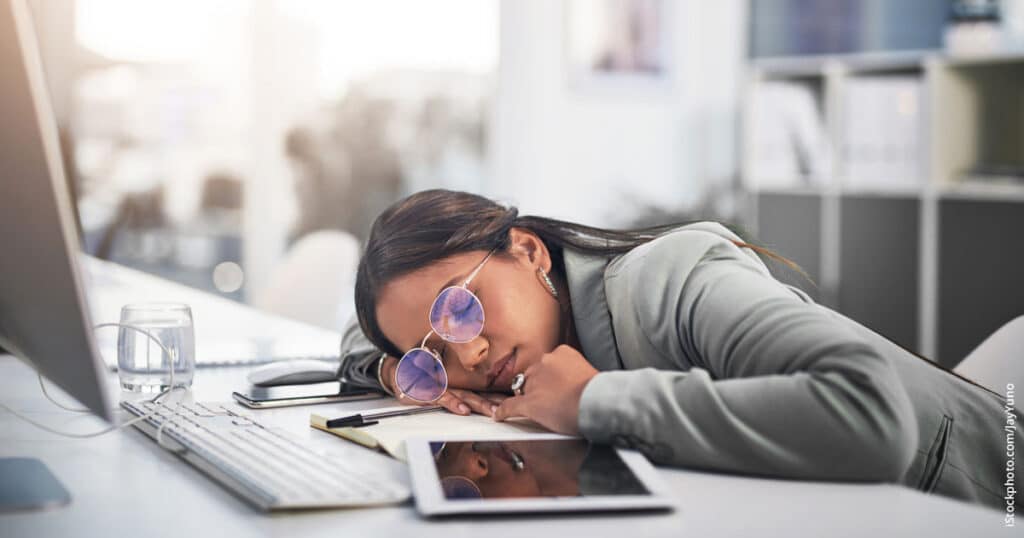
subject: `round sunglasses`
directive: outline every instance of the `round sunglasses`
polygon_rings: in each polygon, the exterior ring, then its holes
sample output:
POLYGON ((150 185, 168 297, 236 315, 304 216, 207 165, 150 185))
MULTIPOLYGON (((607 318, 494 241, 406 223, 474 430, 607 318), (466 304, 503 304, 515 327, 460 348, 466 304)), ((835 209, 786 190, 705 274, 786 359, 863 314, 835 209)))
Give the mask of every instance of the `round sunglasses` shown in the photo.
POLYGON ((495 251, 491 250, 460 286, 448 286, 440 292, 433 302, 429 312, 429 322, 432 330, 422 340, 421 345, 406 352, 401 358, 395 371, 395 386, 401 394, 417 402, 426 403, 434 402, 447 391, 448 377, 440 355, 426 344, 432 334, 436 334, 446 342, 463 343, 471 341, 482 332, 484 323, 484 310, 479 298, 467 288, 495 251))
MULTIPOLYGON (((479 499, 483 497, 482 492, 473 480, 463 476, 458 475, 444 476, 441 480, 442 491, 447 499, 479 499)), ((430 447, 435 461, 439 460, 445 447, 448 442, 431 442, 430 447)))
POLYGON ((442 491, 446 499, 455 500, 462 500, 479 499, 483 498, 482 492, 475 482, 468 478, 462 476, 455 475, 442 478, 441 483, 442 491))

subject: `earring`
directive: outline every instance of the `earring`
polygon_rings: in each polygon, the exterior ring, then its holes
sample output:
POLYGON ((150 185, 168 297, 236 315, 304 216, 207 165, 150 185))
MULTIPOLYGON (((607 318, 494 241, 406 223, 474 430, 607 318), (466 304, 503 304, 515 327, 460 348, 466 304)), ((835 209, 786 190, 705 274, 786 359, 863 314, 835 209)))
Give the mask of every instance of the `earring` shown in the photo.
POLYGON ((537 273, 538 273, 538 277, 541 281, 546 287, 549 292, 553 297, 557 299, 558 293, 552 281, 546 272, 542 268, 538 268, 537 273))

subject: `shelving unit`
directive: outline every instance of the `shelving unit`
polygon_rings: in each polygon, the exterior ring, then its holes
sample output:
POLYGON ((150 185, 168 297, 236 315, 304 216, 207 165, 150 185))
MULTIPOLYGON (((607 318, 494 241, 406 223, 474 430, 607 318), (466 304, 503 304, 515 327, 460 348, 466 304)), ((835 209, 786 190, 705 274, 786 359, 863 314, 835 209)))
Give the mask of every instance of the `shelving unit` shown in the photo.
POLYGON ((743 109, 743 181, 752 201, 748 218, 757 240, 802 265, 817 283, 816 288, 797 276, 781 278, 808 291, 818 300, 859 321, 908 348, 952 367, 986 336, 1011 318, 1024 313, 1024 254, 1024 184, 1001 184, 964 181, 978 164, 1024 165, 1024 53, 956 58, 934 51, 900 52, 751 59, 743 109), (891 187, 849 176, 844 123, 851 111, 845 109, 849 88, 862 77, 916 79, 921 83, 918 177, 891 187), (756 126, 759 93, 766 83, 781 81, 796 84, 812 92, 832 156, 824 174, 812 179, 794 177, 790 185, 762 182, 756 126))

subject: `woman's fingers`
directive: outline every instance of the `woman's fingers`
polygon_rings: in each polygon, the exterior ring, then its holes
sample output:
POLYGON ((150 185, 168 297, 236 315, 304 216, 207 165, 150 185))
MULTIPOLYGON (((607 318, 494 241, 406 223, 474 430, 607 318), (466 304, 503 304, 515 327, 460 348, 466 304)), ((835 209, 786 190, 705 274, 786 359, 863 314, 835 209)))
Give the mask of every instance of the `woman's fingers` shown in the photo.
POLYGON ((525 417, 525 396, 518 396, 505 399, 495 410, 492 417, 495 421, 502 421, 508 418, 513 417, 521 416, 525 417))
POLYGON ((479 393, 472 391, 460 389, 449 389, 444 395, 435 402, 427 403, 416 401, 404 395, 399 397, 399 402, 406 405, 439 405, 453 413, 461 415, 468 415, 474 412, 487 416, 493 416, 493 411, 509 396, 499 393, 479 393))
POLYGON ((424 402, 415 400, 405 395, 401 395, 397 398, 400 404, 407 405, 425 406, 432 405, 439 405, 453 413, 463 415, 468 415, 473 411, 464 402, 450 391, 444 394, 441 398, 433 402, 424 402))
POLYGON ((473 411, 486 416, 492 416, 492 408, 495 404, 481 394, 466 390, 454 389, 449 390, 473 411))
POLYGON ((442 406, 453 413, 461 415, 469 415, 472 411, 468 405, 451 390, 450 390, 434 403, 442 406))

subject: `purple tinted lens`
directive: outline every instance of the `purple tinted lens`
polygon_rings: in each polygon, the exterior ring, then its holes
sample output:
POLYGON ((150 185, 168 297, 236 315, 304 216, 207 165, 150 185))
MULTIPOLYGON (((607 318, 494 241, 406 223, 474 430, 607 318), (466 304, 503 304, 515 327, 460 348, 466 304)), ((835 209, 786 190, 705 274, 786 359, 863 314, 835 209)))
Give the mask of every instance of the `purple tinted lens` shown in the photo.
POLYGON ((464 499, 478 499, 482 498, 482 493, 476 484, 467 478, 458 476, 445 477, 441 481, 442 488, 446 498, 455 500, 464 499))
POLYGON ((399 390, 404 394, 412 399, 424 402, 434 401, 444 393, 447 387, 447 376, 444 368, 440 361, 430 352, 422 348, 416 348, 406 353, 399 363, 396 372, 396 383, 399 390))
POLYGON ((461 343, 471 341, 482 332, 484 320, 484 314, 482 306, 477 297, 466 288, 458 287, 449 287, 442 291, 435 300, 430 311, 430 316, 429 320, 432 328, 440 337, 447 341, 461 343))

